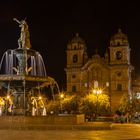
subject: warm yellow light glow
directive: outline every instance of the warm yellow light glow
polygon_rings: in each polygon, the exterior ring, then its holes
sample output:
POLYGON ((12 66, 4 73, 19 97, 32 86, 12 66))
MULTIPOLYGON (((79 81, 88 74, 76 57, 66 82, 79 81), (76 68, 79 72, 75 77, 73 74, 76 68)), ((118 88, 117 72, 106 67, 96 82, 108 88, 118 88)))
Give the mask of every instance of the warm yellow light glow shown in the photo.
POLYGON ((98 90, 94 89, 93 92, 95 94, 101 94, 102 92, 102 90, 100 90, 96 89, 98 90))
POLYGON ((94 88, 93 93, 96 93, 96 90, 94 88))
POLYGON ((10 96, 8 94, 6 98, 9 99, 10 99, 10 96))
POLYGON ((101 94, 102 92, 102 90, 98 90, 97 93, 97 94, 101 94))
POLYGON ((41 98, 43 97, 39 96, 39 100, 43 99, 41 98))
POLYGON ((60 94, 60 97, 63 98, 64 98, 64 94, 60 94))

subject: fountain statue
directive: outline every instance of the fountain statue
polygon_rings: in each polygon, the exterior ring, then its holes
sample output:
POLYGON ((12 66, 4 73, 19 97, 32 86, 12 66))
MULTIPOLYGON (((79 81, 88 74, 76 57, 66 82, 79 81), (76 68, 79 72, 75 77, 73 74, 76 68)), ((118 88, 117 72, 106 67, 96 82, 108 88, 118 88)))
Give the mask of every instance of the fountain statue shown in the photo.
POLYGON ((46 88, 43 89, 43 94, 40 90, 44 87, 50 88, 52 97, 54 100, 54 93, 52 89, 57 88, 59 93, 59 88, 57 82, 51 77, 47 75, 43 59, 40 53, 32 49, 31 48, 29 29, 27 23, 25 19, 20 21, 15 18, 12 20, 16 21, 21 29, 20 37, 18 40, 18 48, 14 49, 15 50, 10 49, 5 52, 2 57, 0 64, 0 116, 4 114, 5 115, 10 115, 8 114, 17 115, 24 115, 28 114, 33 116, 39 114, 45 116, 46 114, 46 109, 44 101, 41 96, 42 94, 44 98, 44 99, 47 98, 48 93, 47 92, 46 88), (42 108, 42 113, 38 113, 40 109, 41 110, 42 108))
POLYGON ((18 23, 20 28, 21 28, 21 32, 20 37, 18 40, 19 49, 20 48, 31 48, 30 39, 30 35, 28 26, 25 20, 23 20, 19 21, 18 19, 14 18, 12 19, 18 23))

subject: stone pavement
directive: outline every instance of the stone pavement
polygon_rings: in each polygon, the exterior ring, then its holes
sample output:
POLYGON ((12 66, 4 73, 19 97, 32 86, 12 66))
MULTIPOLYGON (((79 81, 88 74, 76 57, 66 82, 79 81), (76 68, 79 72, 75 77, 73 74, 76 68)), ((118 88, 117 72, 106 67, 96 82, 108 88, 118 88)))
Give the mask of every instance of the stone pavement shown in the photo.
POLYGON ((110 130, 112 127, 112 123, 106 122, 88 122, 81 124, 77 125, 61 124, 63 125, 59 124, 56 125, 52 124, 53 125, 47 124, 25 124, 22 122, 14 123, 16 122, 12 123, 8 123, 10 122, 4 123, 1 122, 0 125, 0 130, 6 130, 4 129, 15 130, 110 130))
MULTIPOLYGON (((132 128, 136 126, 136 124, 126 123, 123 124, 119 123, 103 122, 86 122, 82 124, 75 125, 65 124, 56 124, 58 125, 54 124, 44 124, 40 123, 36 124, 32 123, 27 123, 29 124, 22 122, 5 122, 7 123, 0 122, 0 130, 92 130, 90 131, 95 130, 110 130, 119 129, 132 128)), ((139 124, 138 125, 139 127, 139 124)))
POLYGON ((5 130, 0 130, 0 140, 19 140, 17 139, 24 140, 140 140, 140 125, 138 124, 113 124, 111 125, 112 129, 110 130, 79 130, 39 130, 13 130, 9 129, 5 130))

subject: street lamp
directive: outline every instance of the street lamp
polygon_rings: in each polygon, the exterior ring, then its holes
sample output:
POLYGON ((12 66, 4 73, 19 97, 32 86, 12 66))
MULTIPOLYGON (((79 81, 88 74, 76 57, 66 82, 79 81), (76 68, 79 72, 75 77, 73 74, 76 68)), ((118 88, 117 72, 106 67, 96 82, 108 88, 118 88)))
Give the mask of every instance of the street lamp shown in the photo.
POLYGON ((102 93, 102 90, 100 89, 94 89, 93 92, 96 96, 96 110, 95 117, 97 117, 98 111, 98 95, 102 93))
POLYGON ((12 111, 11 108, 12 103, 10 95, 8 95, 4 98, 5 100, 5 110, 7 112, 5 112, 7 116, 8 112, 10 112, 12 111), (8 106, 9 105, 11 106, 8 106), (9 107, 9 108, 8 109, 8 107, 9 107), (10 111, 8 111, 8 110, 9 110, 10 111))
POLYGON ((40 109, 41 107, 41 112, 40 112, 42 116, 46 116, 47 115, 45 105, 43 99, 45 99, 41 97, 43 96, 39 96, 38 99, 39 100, 41 104, 40 109))
POLYGON ((60 105, 61 113, 63 113, 63 111, 62 108, 63 110, 62 105, 62 101, 64 98, 64 93, 61 93, 60 96, 60 105))
POLYGON ((40 96, 37 98, 40 100, 43 98, 40 96))
POLYGON ((98 95, 102 93, 102 90, 98 89, 94 89, 93 92, 94 94, 98 95))
POLYGON ((10 98, 10 96, 8 94, 6 98, 8 101, 10 98))
POLYGON ((62 94, 64 93, 60 94, 61 99, 65 98, 64 97, 64 94, 62 94))
POLYGON ((1 96, 0 99, 0 116, 2 116, 2 109, 5 104, 4 100, 1 96))

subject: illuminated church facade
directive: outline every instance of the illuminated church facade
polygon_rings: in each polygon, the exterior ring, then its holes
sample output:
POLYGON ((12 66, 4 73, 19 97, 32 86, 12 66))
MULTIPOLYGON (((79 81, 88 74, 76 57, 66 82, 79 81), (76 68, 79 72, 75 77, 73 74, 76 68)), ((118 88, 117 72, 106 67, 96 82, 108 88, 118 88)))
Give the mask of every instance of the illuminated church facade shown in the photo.
POLYGON ((130 59, 130 48, 127 36, 119 29, 117 33, 115 35, 111 37, 110 41, 110 45, 104 55, 104 57, 101 57, 98 53, 94 54, 90 59, 88 56, 87 51, 87 47, 85 41, 78 35, 80 34, 76 34, 74 38, 68 42, 67 47, 66 53, 67 55, 66 73, 67 93, 72 94, 86 95, 91 89, 96 88, 101 88, 103 91, 103 93, 108 94, 110 98, 111 106, 113 110, 117 109, 118 106, 122 97, 125 95, 127 96, 129 101, 129 96, 132 92, 132 72, 134 68, 131 64, 130 59))

